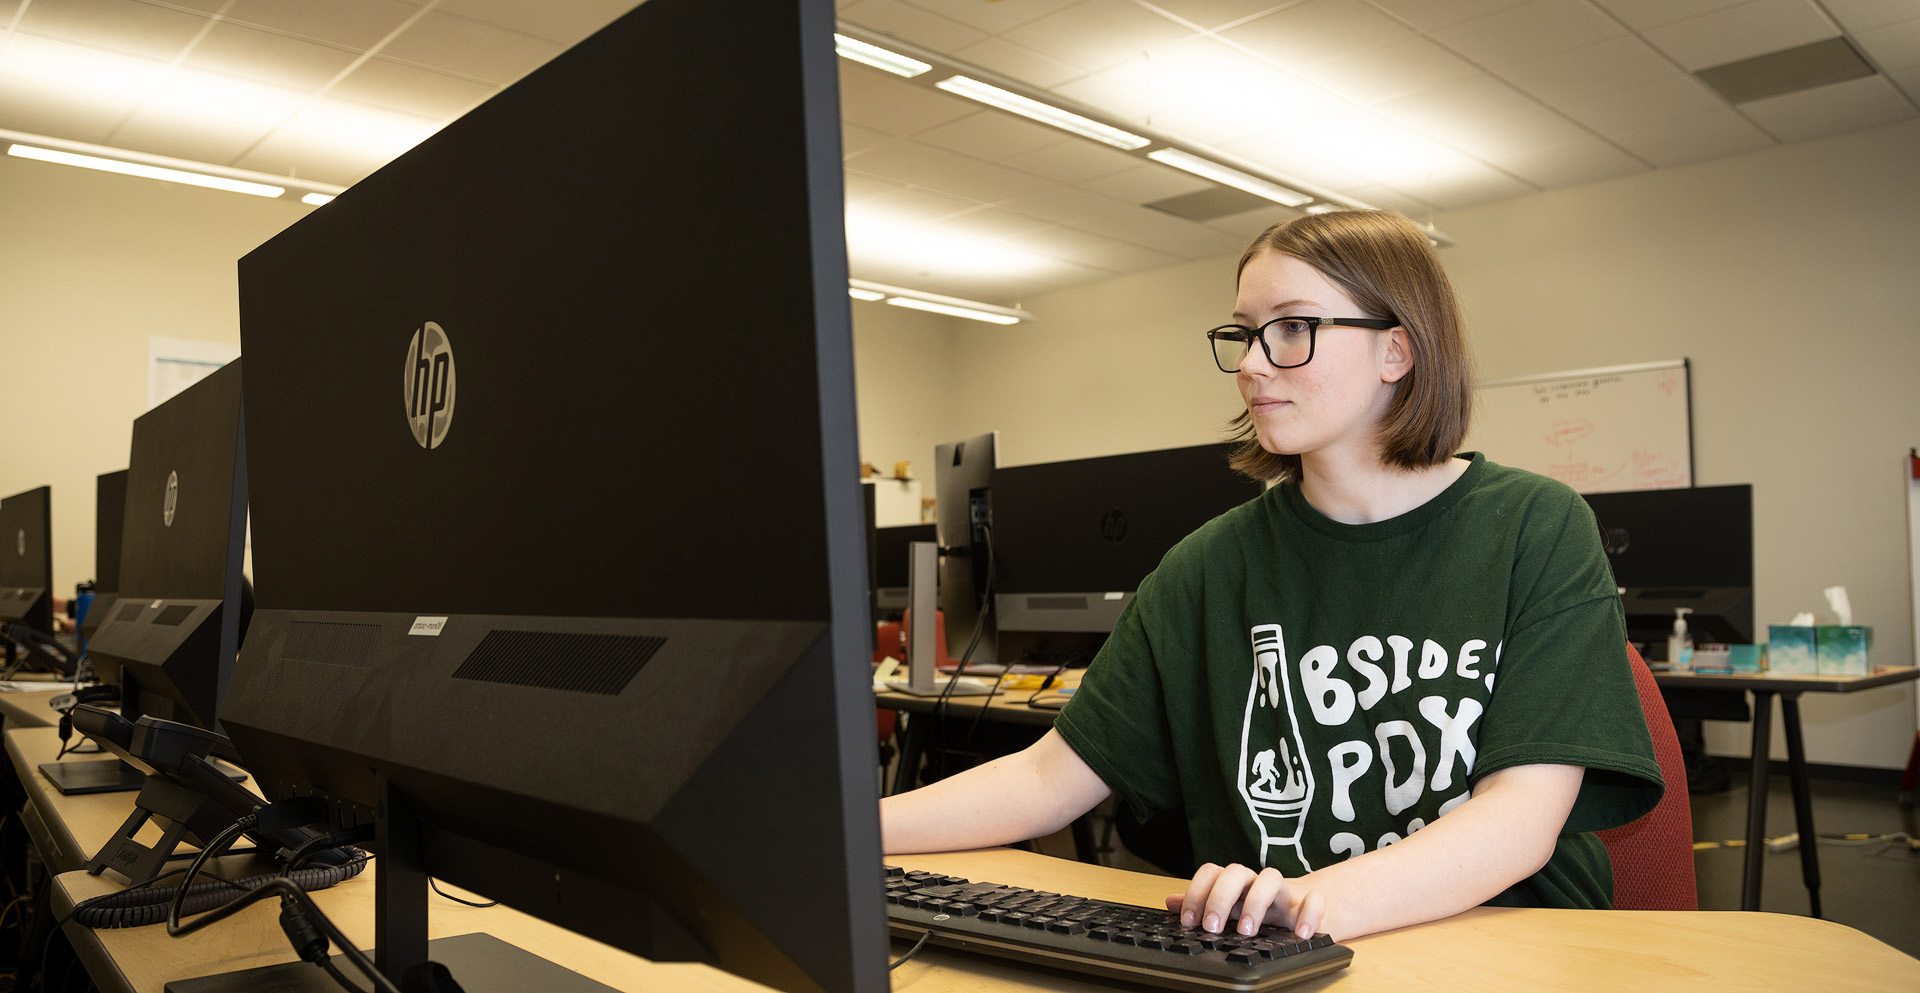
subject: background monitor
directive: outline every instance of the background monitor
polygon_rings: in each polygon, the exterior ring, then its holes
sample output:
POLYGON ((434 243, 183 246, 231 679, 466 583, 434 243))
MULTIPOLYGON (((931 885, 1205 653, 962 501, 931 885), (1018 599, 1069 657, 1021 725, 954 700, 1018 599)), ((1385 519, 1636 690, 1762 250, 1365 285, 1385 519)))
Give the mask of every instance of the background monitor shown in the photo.
POLYGON ((874 580, 876 609, 888 619, 897 618, 908 606, 909 568, 909 547, 914 542, 938 542, 937 525, 929 523, 876 528, 871 541, 875 565, 874 580))
POLYGON ((78 630, 83 643, 93 637, 107 615, 111 612, 119 590, 119 573, 128 469, 98 475, 96 485, 96 557, 94 577, 94 597, 86 613, 79 621, 78 630))
MULTIPOLYGON (((447 127, 240 260, 257 612, 222 714, 226 727, 267 796, 314 792, 378 826, 377 956, 390 975, 425 955, 426 873, 650 959, 700 959, 781 989, 880 992, 887 986, 863 514, 855 422, 833 15, 827 0, 651 0, 447 127)), ((448 963, 466 990, 546 988, 470 971, 448 963)))
MULTIPOLYGON (((29 629, 18 633, 20 638, 51 637, 54 628, 50 514, 50 487, 44 486, 0 499, 0 623, 10 630, 17 626, 29 629)), ((11 668, 23 651, 12 638, 0 638, 5 644, 5 664, 11 668)))
POLYGON ((1143 580, 1173 545, 1216 516, 1262 493, 1263 484, 1229 468, 1227 460, 1235 445, 1213 444, 1173 449, 996 469, 993 484, 993 516, 997 623, 1001 631, 1078 632, 1108 633, 1143 580))
POLYGON ((1753 532, 1751 485, 1742 484, 1582 495, 1595 513, 1617 584, 1622 588, 1629 637, 1650 660, 1664 660, 1677 606, 1693 609, 1687 620, 1695 642, 1753 643, 1755 634, 1753 611, 1753 532))
POLYGON ((131 721, 146 715, 218 731, 219 705, 247 625, 242 564, 247 503, 246 457, 242 426, 242 367, 238 360, 212 373, 134 421, 125 489, 117 598, 86 645, 102 680, 121 684, 121 711, 131 721))
POLYGON ((995 628, 991 615, 982 617, 989 577, 989 537, 992 518, 992 487, 997 459, 997 431, 935 446, 936 525, 941 547, 938 576, 941 610, 944 615, 949 655, 960 659, 970 643, 975 646, 969 662, 990 663, 996 660, 995 628))

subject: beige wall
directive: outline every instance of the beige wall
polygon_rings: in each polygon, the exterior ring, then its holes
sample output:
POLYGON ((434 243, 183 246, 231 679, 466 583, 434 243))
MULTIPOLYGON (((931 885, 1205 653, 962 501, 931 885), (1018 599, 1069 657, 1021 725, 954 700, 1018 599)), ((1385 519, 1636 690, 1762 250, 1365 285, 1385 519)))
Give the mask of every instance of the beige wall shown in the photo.
MULTIPOLYGON (((1701 484, 1748 482, 1755 487, 1757 621, 1762 624, 1823 607, 1822 587, 1846 584, 1860 622, 1875 624, 1880 661, 1913 663, 1901 456, 1920 438, 1920 191, 1920 123, 1902 125, 1445 214, 1434 220, 1460 243, 1442 253, 1465 299, 1479 370, 1486 378, 1682 357, 1692 359, 1696 471, 1701 484)), ((1231 380, 1211 369, 1198 334, 1230 309, 1232 257, 1055 293, 1026 304, 1041 320, 1009 329, 957 330, 970 378, 953 398, 956 434, 997 427, 1006 463, 1044 461, 1206 442, 1236 409, 1231 380)), ((1803 704, 1810 761, 1901 768, 1914 740, 1915 692, 1908 686, 1847 697, 1813 694, 1803 704)), ((1748 726, 1708 726, 1715 753, 1746 755, 1748 726)))

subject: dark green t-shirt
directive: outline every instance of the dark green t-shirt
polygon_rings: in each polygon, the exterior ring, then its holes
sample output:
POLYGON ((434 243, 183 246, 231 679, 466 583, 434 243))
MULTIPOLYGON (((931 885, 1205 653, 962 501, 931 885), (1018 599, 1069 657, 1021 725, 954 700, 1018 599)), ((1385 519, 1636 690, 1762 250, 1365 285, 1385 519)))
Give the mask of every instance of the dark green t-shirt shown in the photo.
POLYGON ((1294 484, 1283 484, 1214 520, 1177 545, 1141 587, 1055 726, 1092 769, 1138 812, 1184 811, 1198 860, 1274 867, 1292 877, 1398 841, 1465 801, 1478 778, 1507 767, 1541 763, 1585 766, 1585 780, 1549 865, 1491 902, 1512 905, 1605 908, 1612 902, 1611 865, 1593 832, 1632 821, 1656 805, 1663 787, 1629 664, 1621 606, 1590 509, 1568 486, 1489 462, 1476 453, 1463 476, 1429 503, 1396 518, 1366 525, 1342 525, 1311 508, 1294 484))

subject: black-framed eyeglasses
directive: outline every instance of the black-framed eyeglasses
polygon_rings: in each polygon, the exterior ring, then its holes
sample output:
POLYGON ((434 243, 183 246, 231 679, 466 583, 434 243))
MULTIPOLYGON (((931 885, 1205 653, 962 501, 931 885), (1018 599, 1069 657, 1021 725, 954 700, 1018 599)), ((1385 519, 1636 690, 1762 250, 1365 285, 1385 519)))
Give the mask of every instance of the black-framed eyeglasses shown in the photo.
POLYGON ((1269 363, 1279 370, 1306 365, 1313 357, 1317 328, 1322 325, 1384 330, 1399 326, 1396 319, 1293 317, 1280 317, 1255 328, 1229 324, 1206 331, 1219 370, 1228 373, 1236 373, 1255 340, 1259 341, 1269 363))

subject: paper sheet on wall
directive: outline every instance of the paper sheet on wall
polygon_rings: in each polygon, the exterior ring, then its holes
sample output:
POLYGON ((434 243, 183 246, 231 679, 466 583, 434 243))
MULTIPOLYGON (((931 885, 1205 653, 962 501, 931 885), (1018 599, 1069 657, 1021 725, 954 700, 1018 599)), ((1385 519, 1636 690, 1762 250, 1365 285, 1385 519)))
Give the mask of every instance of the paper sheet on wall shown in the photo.
POLYGON ((221 367, 239 357, 241 347, 236 343, 214 342, 150 336, 148 364, 148 410, 152 409, 221 367))

